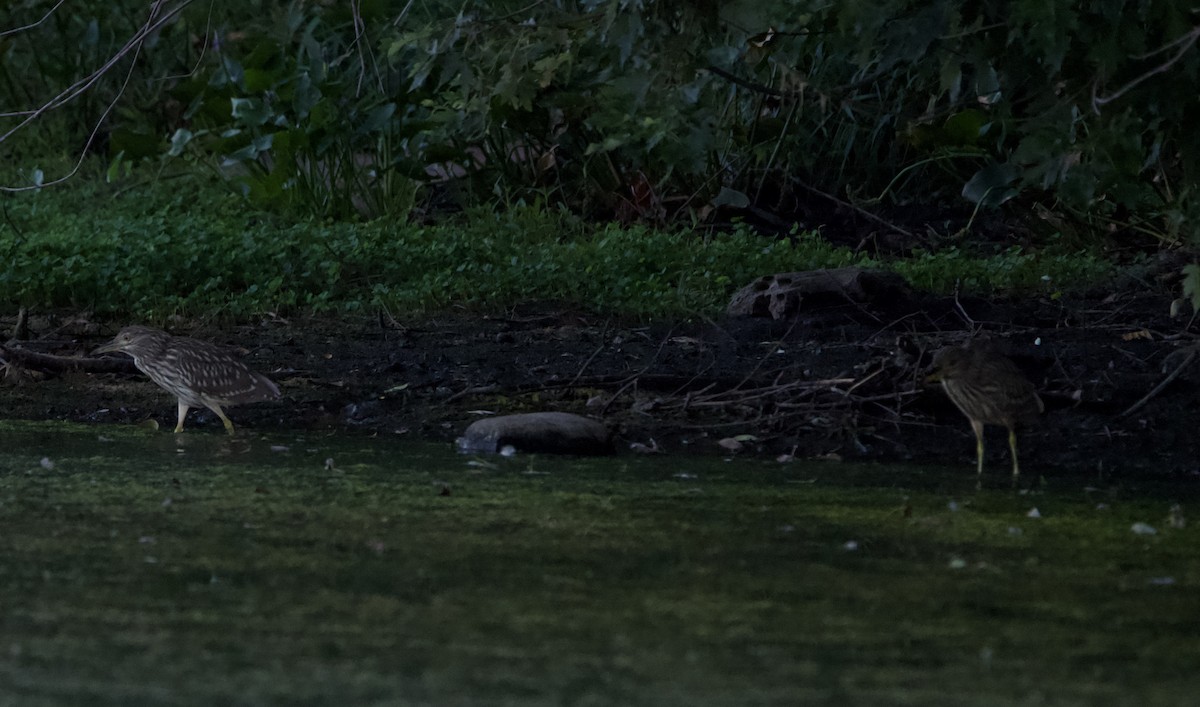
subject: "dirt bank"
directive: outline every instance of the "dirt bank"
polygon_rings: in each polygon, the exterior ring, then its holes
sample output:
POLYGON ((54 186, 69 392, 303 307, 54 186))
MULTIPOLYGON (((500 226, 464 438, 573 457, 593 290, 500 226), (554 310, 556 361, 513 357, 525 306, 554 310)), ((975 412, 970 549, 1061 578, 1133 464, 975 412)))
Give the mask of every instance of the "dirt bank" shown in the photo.
MULTIPOLYGON (((383 319, 271 319, 231 329, 182 322, 173 329, 226 346, 278 381, 285 397, 279 402, 234 407, 231 417, 242 430, 329 428, 450 440, 483 411, 567 410, 598 417, 611 426, 623 451, 633 443, 676 452, 729 453, 717 441, 740 436, 743 454, 949 463, 972 469, 974 446, 967 422, 924 377, 933 350, 980 335, 992 336, 1037 383, 1048 408, 1038 425, 1019 436, 1026 475, 1084 474, 1117 477, 1151 474, 1198 478, 1200 365, 1186 355, 1196 338, 1168 316, 1169 297, 1132 288, 1088 297, 1010 301, 920 296, 864 304, 838 303, 811 306, 786 320, 739 318, 644 326, 544 304, 516 308, 503 316, 444 316, 402 323, 383 319), (1189 361, 1178 376, 1133 414, 1121 415, 1174 370, 1189 361)), ((104 425, 135 423, 152 417, 168 430, 174 422, 174 401, 139 374, 68 372, 36 373, 14 367, 0 389, 5 416, 29 419, 63 419, 104 425)), ((111 336, 123 322, 97 322, 80 318, 37 317, 23 349, 64 356, 84 355, 111 336)), ((1003 475, 1009 466, 1003 431, 989 428, 988 473, 1003 475)), ((193 412, 188 426, 214 432, 221 425, 208 411, 193 412)))

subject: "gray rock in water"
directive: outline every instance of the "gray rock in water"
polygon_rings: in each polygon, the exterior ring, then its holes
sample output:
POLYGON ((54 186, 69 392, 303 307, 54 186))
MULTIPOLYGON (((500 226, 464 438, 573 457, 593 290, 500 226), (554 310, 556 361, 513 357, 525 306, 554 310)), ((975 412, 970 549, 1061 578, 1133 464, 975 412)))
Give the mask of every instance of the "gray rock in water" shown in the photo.
POLYGON ((482 419, 472 423, 456 441, 458 451, 469 453, 496 453, 504 446, 511 446, 522 452, 589 455, 606 455, 614 452, 609 430, 602 423, 579 415, 560 412, 537 412, 501 416, 482 419))

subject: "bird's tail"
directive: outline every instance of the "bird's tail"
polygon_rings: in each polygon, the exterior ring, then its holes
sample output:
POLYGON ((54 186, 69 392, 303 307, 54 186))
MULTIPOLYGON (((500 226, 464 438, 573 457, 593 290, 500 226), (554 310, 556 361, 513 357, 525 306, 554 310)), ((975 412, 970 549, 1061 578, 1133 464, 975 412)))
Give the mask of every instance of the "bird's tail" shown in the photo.
POLYGON ((280 391, 276 384, 271 380, 265 376, 256 372, 252 372, 255 383, 243 392, 237 395, 236 399, 227 401, 231 403, 245 403, 274 400, 280 397, 280 391))

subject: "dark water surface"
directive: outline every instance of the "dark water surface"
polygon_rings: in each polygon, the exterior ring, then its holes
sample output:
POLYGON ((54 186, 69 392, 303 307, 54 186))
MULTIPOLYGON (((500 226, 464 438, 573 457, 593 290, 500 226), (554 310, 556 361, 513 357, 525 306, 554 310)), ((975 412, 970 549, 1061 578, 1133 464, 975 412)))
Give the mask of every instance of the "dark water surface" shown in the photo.
POLYGON ((970 463, 951 469, 662 456, 584 460, 541 457, 477 459, 455 455, 448 446, 351 436, 172 433, 126 427, 0 422, 0 705, 802 705, 1193 705, 1200 699, 1200 578, 1194 482, 1164 484, 1054 477, 1012 490, 1003 469, 993 469, 978 492, 970 463))

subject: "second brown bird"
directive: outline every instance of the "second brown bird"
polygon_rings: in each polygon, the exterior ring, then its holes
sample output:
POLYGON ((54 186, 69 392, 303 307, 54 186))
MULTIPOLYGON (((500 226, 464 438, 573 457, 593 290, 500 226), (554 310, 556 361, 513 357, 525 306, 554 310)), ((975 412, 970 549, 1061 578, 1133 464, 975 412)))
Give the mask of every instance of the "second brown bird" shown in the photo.
POLYGON ((977 442, 977 473, 982 475, 984 452, 984 425, 990 424, 1004 427, 1008 429, 1014 479, 1020 474, 1015 429, 1021 423, 1031 420, 1044 411, 1044 404, 1038 395, 1035 387, 1012 361, 987 347, 976 344, 966 347, 944 348, 934 356, 934 369, 928 380, 939 381, 952 401, 969 420, 977 442))

